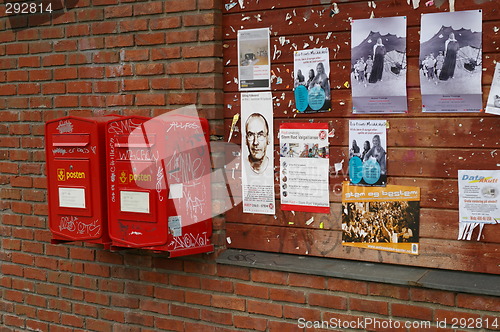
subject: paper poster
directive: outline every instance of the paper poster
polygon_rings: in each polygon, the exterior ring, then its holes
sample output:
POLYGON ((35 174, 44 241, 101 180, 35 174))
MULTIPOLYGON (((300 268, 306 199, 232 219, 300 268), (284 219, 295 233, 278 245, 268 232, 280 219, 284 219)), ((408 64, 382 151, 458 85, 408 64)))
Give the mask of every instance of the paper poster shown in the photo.
POLYGON ((500 64, 498 61, 495 66, 494 73, 490 90, 487 102, 486 109, 486 113, 500 115, 500 64))
POLYGON ((241 93, 241 100, 242 164, 243 213, 252 213, 275 214, 275 206, 274 172, 273 139, 273 109, 272 96, 271 92, 255 92, 251 93, 241 93))
POLYGON ((407 112, 406 76, 407 72, 406 45, 406 17, 389 17, 387 18, 378 18, 353 20, 351 34, 352 41, 351 58, 351 84, 353 108, 353 113, 402 113, 407 112))
POLYGON ((282 210, 330 213, 329 192, 329 156, 328 123, 286 123, 281 125, 279 133, 280 157, 280 186, 281 206, 282 210))
POLYGON ((481 85, 482 63, 482 14, 480 10, 425 14, 421 17, 419 69, 423 112, 479 112, 482 108, 482 89, 481 85))
POLYGON ((259 90, 270 90, 270 32, 268 28, 262 28, 260 29, 239 30, 237 35, 238 57, 238 81, 240 91, 259 90))
POLYGON ((387 120, 349 120, 349 175, 350 183, 354 185, 375 186, 385 186, 387 181, 387 145, 386 132, 387 124, 387 120))
POLYGON ((389 185, 385 187, 369 187, 351 186, 348 182, 344 182, 342 196, 342 244, 346 246, 418 255, 419 245, 419 222, 420 200, 420 188, 416 187, 389 185))
POLYGON ((309 113, 331 111, 331 105, 330 71, 329 58, 329 52, 328 48, 321 48, 319 49, 294 51, 294 90, 296 109, 300 112, 309 113))
POLYGON ((459 201, 459 216, 460 220, 459 229, 459 240, 470 240, 475 227, 479 226, 480 228, 478 239, 479 241, 484 224, 493 224, 500 223, 500 170, 458 170, 459 201))

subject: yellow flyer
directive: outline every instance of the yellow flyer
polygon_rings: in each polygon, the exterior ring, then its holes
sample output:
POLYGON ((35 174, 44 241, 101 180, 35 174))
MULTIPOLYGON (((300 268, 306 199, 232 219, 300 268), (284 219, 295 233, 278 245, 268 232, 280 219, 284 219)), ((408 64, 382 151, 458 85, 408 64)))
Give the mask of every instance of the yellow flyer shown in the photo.
POLYGON ((346 246, 409 254, 418 255, 419 243, 420 188, 416 187, 391 185, 384 187, 366 187, 349 185, 349 182, 344 182, 342 194, 342 243, 346 246))

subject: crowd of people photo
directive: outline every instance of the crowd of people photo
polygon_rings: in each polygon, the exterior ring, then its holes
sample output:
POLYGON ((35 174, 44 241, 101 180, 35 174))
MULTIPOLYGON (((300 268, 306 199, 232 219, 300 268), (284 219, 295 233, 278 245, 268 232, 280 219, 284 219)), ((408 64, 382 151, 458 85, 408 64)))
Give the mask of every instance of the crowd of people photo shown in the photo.
POLYGON ((418 233, 419 201, 388 201, 385 202, 343 203, 342 208, 343 209, 342 218, 343 242, 374 243, 409 243, 418 242, 418 233))

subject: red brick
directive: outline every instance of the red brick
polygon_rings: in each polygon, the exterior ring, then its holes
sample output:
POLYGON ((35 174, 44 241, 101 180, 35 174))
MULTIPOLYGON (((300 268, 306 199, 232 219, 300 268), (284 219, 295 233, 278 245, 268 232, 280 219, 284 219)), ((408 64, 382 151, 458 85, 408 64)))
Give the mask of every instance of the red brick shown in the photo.
POLYGON ((212 297, 212 307, 231 309, 231 310, 244 311, 245 309, 245 300, 237 297, 221 295, 213 294, 212 297))
POLYGON ((170 304, 170 311, 171 315, 176 316, 199 320, 200 316, 200 309, 194 308, 189 306, 185 306, 173 304, 170 304))
POLYGON ((125 50, 124 52, 123 61, 145 61, 149 59, 149 50, 145 49, 140 49, 136 50, 125 50))
POLYGON ((87 64, 92 63, 92 55, 88 53, 75 53, 73 54, 69 54, 67 59, 68 65, 83 64, 87 64))
POLYGON ((182 85, 181 82, 181 78, 177 77, 170 77, 168 78, 157 78, 151 79, 151 88, 155 90, 164 90, 181 89, 182 85))
POLYGON ((77 72, 77 68, 65 67, 67 68, 60 68, 54 69, 54 79, 58 81, 61 80, 76 79, 78 76, 77 72))
POLYGON ((11 82, 28 81, 28 71, 18 70, 16 71, 8 71, 7 74, 7 81, 11 82))
POLYGON ((161 329, 171 330, 176 331, 187 331, 184 327, 184 322, 180 320, 178 320, 171 318, 166 318, 156 317, 155 320, 155 327, 161 329))
POLYGON ((63 40, 59 41, 54 44, 54 51, 59 52, 65 52, 72 51, 76 51, 78 47, 77 40, 63 40))
POLYGON ((64 29, 59 27, 53 27, 55 28, 49 27, 44 27, 40 32, 41 39, 59 39, 64 38, 64 29))
POLYGON ((133 15, 133 9, 132 5, 119 5, 121 6, 116 6, 106 7, 105 10, 105 17, 108 18, 129 17, 133 15))
POLYGON ((4 315, 3 318, 4 324, 7 326, 13 326, 24 329, 25 323, 24 319, 19 317, 8 315, 4 315))
POLYGON ((283 272, 270 271, 264 270, 259 270, 256 269, 252 270, 252 281, 259 282, 284 285, 287 283, 287 273, 283 272))
POLYGON ((220 292, 233 293, 233 283, 229 281, 222 280, 210 279, 203 278, 202 280, 201 278, 201 288, 205 290, 220 292))
POLYGON ((87 24, 83 24, 79 25, 70 25, 66 27, 66 37, 71 38, 69 37, 89 36, 90 34, 90 26, 87 24))
POLYGON ((105 44, 106 48, 127 47, 133 46, 134 44, 134 37, 131 35, 120 35, 116 36, 111 36, 105 37, 105 44))
POLYGON ((377 313, 383 315, 388 315, 388 303, 381 301, 374 301, 366 299, 350 298, 349 302, 349 306, 351 310, 356 311, 368 312, 377 313))
POLYGON ((15 84, 4 84, 0 86, 0 96, 12 96, 17 94, 17 88, 15 84))
POLYGON ((37 318, 43 321, 51 322, 55 323, 59 323, 60 321, 60 316, 61 314, 55 311, 46 310, 42 309, 38 309, 37 314, 37 318))
POLYGON ((92 33, 93 35, 108 34, 116 33, 118 30, 118 24, 115 22, 100 22, 96 23, 92 23, 92 33))
POLYGON ((140 302, 140 308, 142 311, 146 311, 158 313, 165 315, 168 315, 170 310, 168 303, 160 303, 156 300, 145 299, 141 299, 140 302))
POLYGON ((52 108, 53 102, 52 98, 48 97, 31 97, 29 98, 30 108, 42 108, 46 109, 48 108, 52 108))
POLYGON ((267 322, 269 322, 265 319, 251 316, 236 316, 236 315, 233 317, 234 327, 244 329, 248 329, 260 331, 266 331, 267 327, 267 322))
MULTIPOLYGON (((158 48, 154 48, 152 51, 152 60, 176 59, 181 57, 181 48, 177 46, 173 46, 175 47, 158 48)), ((197 62, 191 62, 191 64, 197 66, 197 62)))
POLYGON ((380 296, 395 298, 403 300, 409 300, 410 296, 408 287, 392 285, 376 283, 369 283, 369 293, 372 297, 373 295, 380 296))
POLYGON ((119 83, 116 81, 101 81, 94 83, 94 92, 101 93, 117 93, 119 90, 119 83))
POLYGON ((68 93, 91 93, 92 91, 92 84, 91 82, 81 81, 76 81, 74 82, 69 82, 66 84, 68 93))
POLYGON ((215 14, 216 13, 201 13, 203 14, 186 15, 182 15, 183 25, 187 27, 194 26, 212 25, 221 24, 221 18, 220 16, 215 14))
POLYGON ((308 295, 308 303, 312 306, 318 306, 336 309, 345 310, 347 309, 347 298, 345 297, 328 294, 312 293, 308 295))
POLYGON ((132 95, 112 95, 106 97, 106 104, 108 107, 115 106, 129 106, 133 105, 134 100, 132 95))
POLYGON ((88 291, 84 293, 84 296, 85 302, 89 303, 100 304, 98 305, 108 306, 110 302, 110 296, 106 294, 104 294, 100 292, 90 292, 88 291))
POLYGON ((106 98, 105 96, 93 95, 84 95, 86 96, 82 96, 79 98, 80 102, 80 106, 85 107, 105 107, 106 105, 106 98))
POLYGON ((164 69, 163 64, 159 63, 154 63, 156 64, 137 64, 136 67, 136 75, 159 75, 164 74, 164 69))
POLYGON ((130 296, 124 296, 126 297, 120 296, 116 296, 111 297, 111 306, 114 307, 123 307, 128 308, 135 309, 139 308, 139 299, 135 298, 131 298, 130 296))
POLYGON ((221 27, 217 26, 213 27, 205 28, 198 30, 198 39, 200 42, 211 41, 218 41, 222 40, 222 31, 221 27))
POLYGON ((218 81, 215 77, 211 76, 197 77, 191 77, 193 76, 184 78, 184 88, 189 90, 190 89, 208 89, 221 88, 217 82, 218 81))
POLYGON ((102 37, 85 37, 87 38, 82 38, 78 40, 78 43, 80 51, 95 49, 100 49, 104 48, 105 43, 105 39, 102 37))
POLYGON ((66 92, 66 85, 65 83, 61 83, 58 82, 54 83, 44 83, 42 86, 42 93, 45 94, 65 94, 66 92))
POLYGON ((84 326, 84 319, 83 317, 79 317, 75 315, 72 315, 62 314, 61 319, 62 323, 63 321, 65 325, 67 325, 78 328, 83 328, 84 326))
POLYGON ((167 31, 165 34, 165 42, 170 45, 173 44, 179 43, 183 43, 196 42, 198 39, 197 35, 197 31, 193 30, 187 30, 185 31, 167 31))
POLYGON ((425 302, 436 303, 445 305, 450 306, 454 306, 455 302, 455 297, 454 293, 450 292, 435 290, 424 289, 418 288, 412 288, 410 291, 410 296, 412 301, 425 302))
POLYGON ((196 104, 197 100, 197 93, 177 93, 173 94, 169 94, 168 97, 168 102, 169 104, 178 105, 183 105, 196 104))
POLYGON ((457 307, 479 310, 493 311, 500 312, 500 298, 498 297, 481 296, 473 295, 469 294, 459 293, 456 298, 457 307))
POLYGON ((182 56, 186 58, 207 57, 218 57, 222 56, 222 49, 220 45, 214 44, 207 44, 209 45, 201 44, 203 45, 195 46, 187 46, 182 48, 182 56))
POLYGON ((56 17, 52 20, 52 22, 54 25, 61 24, 72 23, 76 21, 76 16, 74 12, 73 11, 69 11, 60 16, 56 17))
POLYGON ((105 308, 101 308, 99 311, 100 317, 101 318, 105 320, 108 320, 120 323, 124 323, 125 321, 125 316, 124 312, 117 310, 105 308))
POLYGON ((116 293, 122 293, 124 292, 125 284, 124 282, 115 280, 99 280, 98 286, 99 285, 99 290, 106 291, 116 293))
MULTIPOLYGON (((38 283, 36 287, 36 290, 37 294, 41 295, 58 296, 58 292, 59 292, 58 286, 52 284, 38 283)), ((67 300, 66 302, 65 300, 61 302, 63 302, 67 304, 69 304, 67 300)), ((50 299, 49 302, 50 304, 50 299)))
POLYGON ((86 321, 85 326, 86 330, 104 332, 112 332, 114 324, 102 321, 103 320, 97 319, 93 319, 87 318, 86 321))
MULTIPOLYGON (((17 67, 16 59, 12 58, 8 59, 3 59, 5 60, 0 63, 0 68, 1 70, 8 69, 16 69, 17 67)), ((19 67, 21 67, 20 65, 19 67)))
POLYGON ((119 54, 117 51, 113 51, 105 52, 103 51, 96 54, 95 54, 93 59, 94 63, 115 63, 119 62, 120 58, 119 59, 119 54))
POLYGON ((161 30, 168 29, 177 28, 181 27, 181 17, 179 16, 173 16, 171 17, 165 17, 153 19, 150 20, 150 24, 149 25, 151 30, 161 30))
MULTIPOLYGON (((136 16, 146 15, 161 14, 163 11, 163 2, 158 1, 156 2, 150 2, 139 4, 134 5, 133 10, 133 15, 136 16)), ((168 7, 170 4, 165 3, 168 7)))
POLYGON ((30 67, 40 67, 41 63, 41 58, 37 56, 30 56, 26 57, 20 57, 18 60, 18 62, 19 68, 30 67))
POLYGON ((77 12, 77 18, 79 22, 102 20, 103 20, 104 16, 104 12, 103 9, 91 9, 87 8, 86 10, 77 12))
POLYGON ((131 294, 149 297, 152 297, 154 293, 154 286, 140 283, 132 282, 128 282, 125 286, 125 293, 127 294, 131 294))
POLYGON ((148 20, 146 19, 133 19, 135 20, 124 21, 120 22, 120 30, 123 34, 125 32, 138 31, 144 31, 148 29, 148 20))
POLYGON ((156 45, 165 44, 165 33, 161 32, 154 32, 152 33, 147 33, 139 34, 135 35, 135 44, 138 46, 152 45, 156 45))
POLYGON ((54 98, 54 106, 59 108, 60 107, 77 107, 78 105, 78 97, 76 96, 57 96, 55 97, 54 98))
POLYGON ((232 313, 215 311, 214 310, 202 309, 201 312, 201 320, 206 321, 213 323, 225 325, 232 325, 232 313))
POLYGON ((127 80, 123 80, 123 90, 125 91, 129 91, 148 90, 149 88, 149 80, 147 79, 131 79, 127 80))
POLYGON ((185 291, 185 302, 188 303, 197 304, 205 306, 210 306, 211 304, 211 294, 203 293, 199 292, 185 291))
POLYGON ((147 105, 154 106, 161 106, 166 105, 165 99, 165 95, 163 94, 140 94, 136 95, 136 105, 139 106, 149 106, 147 105))
POLYGON ((197 6, 196 4, 196 0, 173 0, 169 1, 168 6, 165 6, 165 11, 166 13, 179 12, 184 12, 196 10, 197 6))
POLYGON ((77 302, 73 303, 73 313, 89 317, 92 317, 97 318, 98 314, 98 312, 96 307, 97 306, 80 303, 75 303, 77 302))
POLYGON ((105 73, 104 67, 98 66, 95 66, 91 67, 80 67, 78 70, 78 75, 80 79, 83 78, 103 78, 104 76, 104 71, 105 73))
POLYGON ((109 78, 119 77, 132 76, 133 74, 132 66, 130 65, 120 65, 118 66, 106 66, 106 77, 109 78))
POLYGON ((6 45, 6 54, 9 55, 13 55, 28 54, 29 50, 28 49, 28 43, 17 43, 13 44, 10 44, 6 45))
POLYGON ((340 291, 365 295, 369 294, 368 293, 368 284, 365 282, 356 281, 339 279, 333 279, 328 279, 327 286, 329 290, 340 291))
POLYGON ((48 324, 38 321, 32 320, 28 320, 27 318, 26 322, 26 326, 27 330, 40 331, 48 331, 49 329, 48 324))
POLYGON ((279 304, 274 303, 257 301, 251 300, 247 300, 247 311, 252 314, 260 314, 268 316, 279 317, 283 317, 283 309, 281 305, 279 304))

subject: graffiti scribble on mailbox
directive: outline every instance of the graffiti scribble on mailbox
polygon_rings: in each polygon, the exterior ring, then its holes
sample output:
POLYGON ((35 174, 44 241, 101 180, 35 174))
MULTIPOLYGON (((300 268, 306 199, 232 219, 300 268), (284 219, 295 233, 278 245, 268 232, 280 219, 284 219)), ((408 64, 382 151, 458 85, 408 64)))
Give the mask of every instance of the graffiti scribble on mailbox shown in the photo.
POLYGON ((201 127, 196 123, 194 122, 190 122, 180 123, 176 121, 172 121, 174 122, 171 122, 169 127, 166 131, 167 133, 172 129, 185 129, 183 130, 192 129, 198 129, 201 127))
POLYGON ((204 233, 194 235, 189 233, 181 237, 174 237, 172 242, 174 245, 174 250, 179 249, 183 249, 207 245, 209 240, 206 232, 202 232, 204 233))
POLYGON ((70 216, 62 216, 61 219, 60 223, 59 228, 60 231, 67 230, 70 232, 74 232, 76 228, 75 223, 78 219, 78 217, 70 216))
POLYGON ((73 125, 71 121, 69 120, 64 120, 60 121, 57 127, 57 131, 58 130, 60 134, 67 133, 72 133, 73 131, 73 125))

